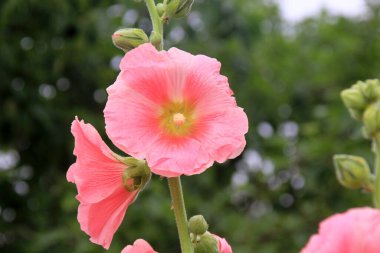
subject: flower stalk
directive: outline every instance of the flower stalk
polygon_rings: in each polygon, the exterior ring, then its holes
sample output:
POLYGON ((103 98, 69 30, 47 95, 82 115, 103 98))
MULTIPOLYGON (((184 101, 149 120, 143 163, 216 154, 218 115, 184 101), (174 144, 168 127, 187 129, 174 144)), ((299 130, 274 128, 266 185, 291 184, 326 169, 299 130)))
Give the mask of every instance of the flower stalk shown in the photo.
POLYGON ((375 175, 375 185, 373 194, 373 198, 374 206, 379 209, 380 209, 380 135, 376 135, 373 139, 373 150, 375 154, 375 167, 374 171, 375 175))
POLYGON ((152 23, 153 31, 154 33, 159 35, 160 41, 160 43, 153 43, 157 49, 158 50, 163 50, 163 24, 159 16, 154 0, 145 0, 146 5, 148 9, 152 23))
POLYGON ((190 237, 188 229, 187 220, 187 216, 184 201, 181 184, 180 177, 175 177, 171 178, 168 178, 168 182, 172 201, 172 206, 174 213, 178 231, 182 253, 194 253, 191 245, 190 237))

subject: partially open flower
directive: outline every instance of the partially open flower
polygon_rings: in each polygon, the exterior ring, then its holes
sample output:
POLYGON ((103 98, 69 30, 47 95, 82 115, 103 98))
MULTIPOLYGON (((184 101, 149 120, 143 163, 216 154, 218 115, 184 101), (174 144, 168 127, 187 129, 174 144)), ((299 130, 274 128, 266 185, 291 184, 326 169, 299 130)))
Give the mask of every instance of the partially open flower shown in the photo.
POLYGON ((246 144, 244 135, 248 132, 248 124, 247 117, 242 108, 237 106, 226 77, 220 75, 220 64, 217 60, 201 55, 195 56, 175 48, 165 51, 158 52, 151 44, 144 44, 126 54, 122 60, 120 66, 121 71, 115 83, 107 89, 109 96, 104 112, 105 116, 107 134, 116 146, 125 152, 140 159, 146 159, 149 166, 153 172, 159 175, 169 177, 198 174, 204 171, 216 161, 221 163, 237 156, 242 152, 246 144))
POLYGON ((301 253, 379 253, 380 231, 380 210, 369 208, 355 208, 341 214, 336 214, 328 218, 320 223, 318 234, 312 236, 307 244, 301 253))
POLYGON ((144 163, 133 158, 122 158, 113 153, 103 141, 98 133, 92 125, 79 121, 77 118, 73 121, 71 131, 75 138, 75 144, 74 153, 77 158, 76 162, 70 167, 67 173, 67 180, 76 184, 78 191, 77 199, 80 201, 78 212, 78 220, 83 231, 90 235, 90 240, 94 243, 99 244, 108 250, 114 234, 121 223, 128 207, 135 199, 140 190, 142 189, 150 178, 150 172, 144 163), (134 170, 134 176, 128 177, 131 173, 125 173, 134 170))
POLYGON ((232 249, 231 247, 225 239, 218 236, 214 234, 212 235, 217 239, 218 243, 218 245, 219 253, 233 253, 232 249))
POLYGON ((157 252, 153 250, 153 249, 146 241, 142 239, 139 239, 135 241, 133 245, 129 245, 124 248, 121 253, 157 253, 157 252))

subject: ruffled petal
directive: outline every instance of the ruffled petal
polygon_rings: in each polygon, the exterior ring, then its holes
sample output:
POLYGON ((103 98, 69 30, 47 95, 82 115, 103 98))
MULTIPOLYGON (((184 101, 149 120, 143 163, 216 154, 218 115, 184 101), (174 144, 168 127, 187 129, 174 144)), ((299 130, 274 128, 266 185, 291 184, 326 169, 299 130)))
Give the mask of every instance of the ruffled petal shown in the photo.
POLYGON ((74 175, 77 165, 76 163, 75 163, 71 165, 68 170, 66 176, 67 181, 73 183, 75 183, 75 179, 74 175))
POLYGON ((81 202, 78 211, 78 220, 82 230, 90 236, 91 242, 101 245, 106 249, 108 249, 111 243, 114 234, 120 225, 125 215, 128 206, 133 202, 139 191, 129 192, 123 187, 119 187, 113 194, 97 203, 90 203, 82 202, 80 198, 79 199, 81 202))
POLYGON ((157 253, 145 240, 141 239, 137 239, 134 243, 133 245, 129 245, 124 248, 121 253, 157 253))
POLYGON ((76 118, 72 124, 72 133, 75 138, 75 144, 74 153, 77 158, 76 162, 69 169, 67 173, 67 178, 69 182, 74 182, 76 185, 81 199, 88 203, 95 203, 111 195, 118 187, 122 186, 122 172, 127 166, 114 158, 111 151, 103 141, 98 133, 92 125, 80 121, 76 118))
POLYGON ((164 51, 158 52, 155 48, 151 43, 147 43, 140 46, 134 50, 127 52, 120 63, 120 70, 129 70, 133 71, 142 67, 155 67, 158 63, 163 62, 167 60, 166 52, 164 51))
POLYGON ((232 159, 238 156, 243 150, 246 144, 244 136, 248 130, 248 120, 246 115, 242 109, 237 107, 227 109, 221 114, 208 115, 201 119, 200 127, 202 129, 195 134, 195 138, 201 143, 204 149, 208 151, 211 157, 216 161, 220 163, 224 162, 228 159, 232 159))
POLYGON ((380 211, 372 208, 355 208, 341 214, 336 214, 326 219, 320 223, 318 234, 312 236, 306 246, 302 249, 301 253, 356 253, 360 252, 371 253, 379 253, 380 229, 380 211))
POLYGON ((212 165, 213 161, 205 150, 204 150, 199 142, 190 138, 186 139, 169 139, 164 137, 159 139, 148 149, 148 153, 146 158, 147 162, 153 173, 167 177, 175 177, 183 174, 188 175, 199 174, 212 165))

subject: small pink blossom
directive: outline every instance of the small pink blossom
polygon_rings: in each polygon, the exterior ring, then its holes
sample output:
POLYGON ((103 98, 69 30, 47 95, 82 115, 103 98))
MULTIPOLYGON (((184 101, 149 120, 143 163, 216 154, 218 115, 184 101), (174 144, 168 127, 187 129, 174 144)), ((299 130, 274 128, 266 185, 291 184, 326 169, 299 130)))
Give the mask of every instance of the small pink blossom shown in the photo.
POLYGON ((126 153, 141 159, 146 159, 149 166, 153 172, 159 175, 169 177, 198 174, 204 171, 216 161, 221 163, 239 155, 245 147, 246 142, 244 136, 248 130, 248 124, 247 117, 242 108, 237 106, 226 77, 219 74, 221 65, 217 60, 203 55, 193 55, 175 48, 165 51, 158 52, 151 44, 144 44, 126 54, 122 60, 120 66, 121 72, 114 84, 107 89, 109 96, 104 112, 105 116, 107 133, 113 143, 126 153))
POLYGON ((139 239, 135 241, 133 245, 129 245, 124 248, 121 253, 157 253, 157 252, 153 250, 153 249, 146 241, 142 239, 139 239))
POLYGON ((124 188, 122 175, 127 166, 114 157, 113 153, 103 141, 98 133, 92 125, 79 121, 77 118, 73 121, 71 131, 75 138, 75 144, 74 153, 77 157, 76 161, 69 169, 67 173, 67 180, 76 184, 78 192, 77 198, 80 202, 78 210, 78 220, 82 230, 90 236, 90 240, 94 243, 99 244, 108 250, 114 234, 121 223, 128 207, 134 200, 138 194, 138 190, 130 192, 124 188))
POLYGON ((336 214, 326 219, 320 223, 318 234, 312 236, 307 244, 301 253, 380 253, 380 210, 369 208, 354 208, 340 214, 336 214))
POLYGON ((218 243, 219 253, 233 253, 232 250, 231 246, 228 243, 225 239, 218 236, 214 234, 212 235, 217 239, 218 243))

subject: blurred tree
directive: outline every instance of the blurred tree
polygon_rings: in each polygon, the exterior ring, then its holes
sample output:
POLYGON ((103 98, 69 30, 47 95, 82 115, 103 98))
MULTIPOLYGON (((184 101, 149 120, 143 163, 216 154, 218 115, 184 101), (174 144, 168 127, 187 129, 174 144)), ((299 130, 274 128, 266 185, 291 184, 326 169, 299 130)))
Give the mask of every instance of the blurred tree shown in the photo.
MULTIPOLYGON (((244 107, 249 116, 251 128, 247 138, 247 149, 240 159, 216 166, 201 175, 183 178, 184 189, 189 215, 202 213, 210 224, 210 230, 227 238, 235 252, 244 253, 298 252, 312 232, 316 231, 318 221, 332 213, 342 211, 352 206, 371 204, 369 196, 356 191, 346 191, 337 184, 332 168, 332 155, 336 153, 348 153, 371 158, 369 143, 361 138, 358 124, 350 119, 339 98, 339 92, 357 80, 380 77, 379 4, 369 4, 365 17, 354 19, 332 16, 326 12, 295 25, 289 25, 280 18, 278 8, 270 2, 261 0, 239 0, 233 1, 197 0, 188 18, 172 21, 166 35, 166 48, 176 46, 195 54, 203 53, 218 59, 223 63, 222 71, 229 79, 240 106, 244 107)), ((131 1, 49 0, 5 0, 0 2, 0 214, 0 252, 104 252, 102 248, 89 242, 88 236, 81 232, 76 217, 77 202, 74 198, 77 190, 65 180, 66 170, 74 160, 72 153, 73 139, 70 133, 70 123, 76 115, 95 125, 104 137, 104 121, 102 113, 106 99, 105 88, 115 80, 122 52, 112 46, 110 36, 117 28, 137 26, 149 32, 151 28, 147 12, 143 4, 131 1)), ((166 182, 154 177, 152 182, 129 209, 121 228, 117 233, 109 252, 118 252, 127 244, 138 238, 145 238, 160 252, 180 252, 166 182)))

